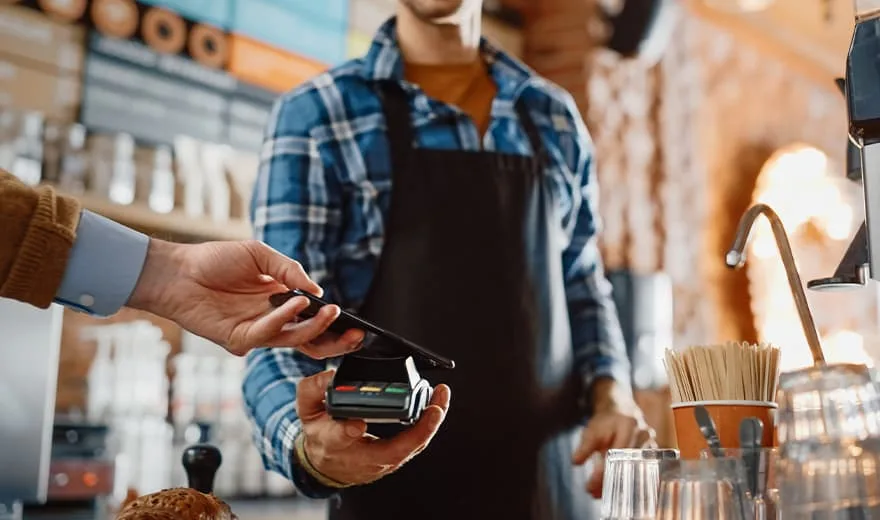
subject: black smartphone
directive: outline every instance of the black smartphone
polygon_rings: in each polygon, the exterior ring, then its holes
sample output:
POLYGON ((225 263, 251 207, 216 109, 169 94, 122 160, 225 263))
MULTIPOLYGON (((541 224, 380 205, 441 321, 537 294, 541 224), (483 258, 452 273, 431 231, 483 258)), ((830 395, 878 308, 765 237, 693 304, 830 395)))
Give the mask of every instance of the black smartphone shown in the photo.
MULTIPOLYGON (((343 310, 334 322, 329 326, 328 330, 337 334, 342 334, 348 330, 353 329, 361 330, 369 335, 373 335, 377 338, 372 341, 373 345, 379 343, 384 344, 385 348, 392 347, 396 350, 401 351, 401 355, 414 355, 432 367, 451 369, 455 367, 454 361, 444 357, 386 330, 351 313, 343 310)), ((330 303, 314 295, 301 290, 296 289, 288 292, 273 294, 270 298, 270 304, 275 307, 279 307, 292 298, 299 296, 305 297, 310 301, 310 305, 300 313, 301 317, 308 319, 316 315, 320 308, 330 303)), ((362 350, 368 350, 367 346, 362 350)))

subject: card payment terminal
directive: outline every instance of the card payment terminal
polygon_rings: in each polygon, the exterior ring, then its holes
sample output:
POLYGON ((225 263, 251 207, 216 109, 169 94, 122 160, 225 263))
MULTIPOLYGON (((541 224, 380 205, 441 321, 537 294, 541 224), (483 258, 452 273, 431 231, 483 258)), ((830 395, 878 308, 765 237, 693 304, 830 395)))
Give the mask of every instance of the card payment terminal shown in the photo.
MULTIPOLYGON (((418 367, 453 369, 454 362, 385 330, 344 310, 329 328, 331 332, 341 334, 352 328, 363 330, 366 334, 363 346, 356 352, 343 356, 333 380, 326 390, 326 408, 330 416, 336 419, 361 419, 368 423, 391 423, 410 425, 416 422, 430 401, 433 391, 431 384, 419 374, 418 367)), ((303 291, 296 290, 273 295, 269 300, 276 308, 295 296, 306 296, 312 304, 299 315, 303 318, 313 317, 328 302, 303 291)))
POLYGON ((372 359, 349 355, 343 359, 333 381, 326 391, 326 406, 329 414, 336 419, 361 419, 368 423, 396 423, 410 425, 418 421, 424 409, 430 401, 433 389, 429 382, 420 376, 416 369, 414 359, 409 356, 403 359, 372 359), (370 375, 368 380, 362 380, 366 375, 370 375))

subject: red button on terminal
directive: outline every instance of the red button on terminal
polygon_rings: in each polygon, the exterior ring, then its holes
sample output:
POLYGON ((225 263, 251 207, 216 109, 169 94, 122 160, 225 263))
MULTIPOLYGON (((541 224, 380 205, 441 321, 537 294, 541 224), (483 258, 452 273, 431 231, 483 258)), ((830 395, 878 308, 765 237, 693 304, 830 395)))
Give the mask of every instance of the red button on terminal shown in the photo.
POLYGON ((346 392, 353 391, 357 390, 357 387, 353 386, 338 386, 334 388, 337 391, 346 392))

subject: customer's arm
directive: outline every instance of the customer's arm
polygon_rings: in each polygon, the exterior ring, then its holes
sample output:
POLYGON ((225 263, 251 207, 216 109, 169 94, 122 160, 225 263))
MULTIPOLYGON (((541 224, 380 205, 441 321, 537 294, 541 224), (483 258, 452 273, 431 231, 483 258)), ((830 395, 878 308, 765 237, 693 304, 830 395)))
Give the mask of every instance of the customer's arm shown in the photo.
POLYGON ((337 306, 326 306, 313 318, 298 322, 297 315, 309 304, 305 298, 293 298, 278 309, 271 309, 268 301, 270 294, 296 288, 320 294, 321 288, 307 277, 298 263, 257 241, 213 242, 198 244, 178 244, 150 238, 117 223, 80 208, 75 200, 57 195, 51 187, 30 188, 6 172, 0 175, 0 295, 46 309, 54 301, 93 315, 109 316, 125 306, 149 312, 174 321, 185 329, 204 337, 240 356, 256 346, 296 346, 314 358, 331 357, 355 348, 362 338, 362 332, 352 330, 340 337, 323 334, 340 312, 337 306))
POLYGON ((0 174, 0 263, 0 297, 15 299, 42 308, 47 308, 53 301, 97 316, 109 316, 119 311, 129 300, 139 281, 147 256, 150 238, 108 219, 82 209, 76 199, 58 194, 51 186, 28 187, 6 171, 0 174))
MULTIPOLYGON (((59 294, 71 259, 75 259, 74 245, 76 241, 78 228, 89 223, 81 221, 81 208, 77 200, 57 194, 54 189, 48 186, 33 188, 24 184, 8 172, 0 171, 0 297, 10 298, 42 308, 47 308, 59 294)), ((135 280, 141 267, 136 265, 135 280)))

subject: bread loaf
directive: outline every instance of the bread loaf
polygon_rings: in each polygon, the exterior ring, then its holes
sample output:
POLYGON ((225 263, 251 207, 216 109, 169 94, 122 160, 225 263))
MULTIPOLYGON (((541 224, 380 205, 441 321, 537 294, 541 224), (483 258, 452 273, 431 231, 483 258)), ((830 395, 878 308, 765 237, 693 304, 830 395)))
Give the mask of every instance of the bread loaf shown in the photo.
POLYGON ((191 488, 174 488, 142 496, 126 504, 118 515, 116 520, 238 520, 227 504, 215 496, 204 494, 191 488))

